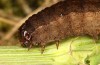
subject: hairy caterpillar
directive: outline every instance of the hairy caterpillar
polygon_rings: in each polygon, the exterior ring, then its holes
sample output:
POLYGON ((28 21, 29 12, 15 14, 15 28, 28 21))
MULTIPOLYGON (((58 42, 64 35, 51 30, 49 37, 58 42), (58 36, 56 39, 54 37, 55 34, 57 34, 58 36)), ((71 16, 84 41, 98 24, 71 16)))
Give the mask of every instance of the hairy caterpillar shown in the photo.
MULTIPOLYGON (((66 38, 64 37, 74 36, 89 35, 96 39, 98 39, 98 35, 100 34, 100 0, 67 0, 60 2, 54 5, 43 10, 37 14, 33 15, 27 19, 25 23, 21 26, 19 30, 20 32, 21 39, 23 39, 23 44, 21 44, 27 47, 30 47, 36 45, 40 45, 42 47, 42 51, 43 51, 46 44, 53 41, 59 42, 59 40, 66 38)), ((57 43, 57 48, 59 44, 60 43, 57 43)))

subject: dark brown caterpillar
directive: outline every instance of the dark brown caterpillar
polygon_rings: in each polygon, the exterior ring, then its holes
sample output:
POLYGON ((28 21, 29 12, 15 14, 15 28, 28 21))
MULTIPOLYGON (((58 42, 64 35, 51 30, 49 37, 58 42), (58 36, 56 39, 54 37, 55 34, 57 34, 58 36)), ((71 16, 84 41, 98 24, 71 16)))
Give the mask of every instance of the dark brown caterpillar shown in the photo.
MULTIPOLYGON (((44 49, 46 44, 53 41, 58 41, 65 38, 66 37, 70 36, 74 36, 89 35, 96 39, 98 39, 98 35, 100 34, 100 0, 67 0, 60 2, 50 7, 43 10, 37 14, 34 15, 30 17, 29 18, 20 28, 19 31, 20 31, 21 39, 23 39, 23 44, 21 44, 27 47, 30 47, 36 45, 40 45, 42 48, 42 52, 44 49)), ((57 48, 59 44, 57 42, 57 48)))

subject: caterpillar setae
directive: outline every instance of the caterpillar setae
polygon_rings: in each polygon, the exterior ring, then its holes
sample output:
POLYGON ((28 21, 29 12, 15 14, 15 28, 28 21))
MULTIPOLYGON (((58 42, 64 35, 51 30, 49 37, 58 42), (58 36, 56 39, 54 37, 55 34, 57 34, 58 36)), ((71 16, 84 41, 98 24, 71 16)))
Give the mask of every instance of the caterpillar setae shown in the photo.
MULTIPOLYGON (((64 1, 58 2, 58 3, 53 5, 53 6, 46 8, 40 12, 34 15, 33 15, 27 19, 23 25, 21 26, 19 30, 21 38, 23 41, 22 45, 26 47, 30 47, 29 48, 35 45, 38 45, 42 47, 42 52, 44 49, 45 45, 46 45, 50 42, 56 41, 57 42, 58 42, 66 37, 75 36, 88 35, 94 38, 94 39, 98 39, 98 35, 100 34, 100 0, 66 0, 64 1)), ((57 43, 57 48, 59 44, 60 43, 57 43)))

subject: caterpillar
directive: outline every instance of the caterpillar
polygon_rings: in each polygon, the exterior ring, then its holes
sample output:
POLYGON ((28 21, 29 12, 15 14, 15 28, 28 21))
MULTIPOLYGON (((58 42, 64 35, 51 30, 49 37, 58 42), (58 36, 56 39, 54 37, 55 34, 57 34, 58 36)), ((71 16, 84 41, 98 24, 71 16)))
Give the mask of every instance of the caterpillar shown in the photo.
POLYGON ((98 35, 100 34, 100 0, 66 0, 64 1, 58 2, 58 3, 53 5, 50 7, 45 8, 45 9, 38 13, 29 17, 25 22, 19 29, 19 33, 22 41, 22 46, 28 47, 29 48, 35 46, 40 46, 42 47, 42 51, 44 51, 45 46, 51 42, 55 41, 58 42, 57 44, 56 42, 57 47, 57 49, 59 45, 59 41, 65 38, 65 37, 76 36, 88 35, 94 38, 94 39, 98 39, 98 35))

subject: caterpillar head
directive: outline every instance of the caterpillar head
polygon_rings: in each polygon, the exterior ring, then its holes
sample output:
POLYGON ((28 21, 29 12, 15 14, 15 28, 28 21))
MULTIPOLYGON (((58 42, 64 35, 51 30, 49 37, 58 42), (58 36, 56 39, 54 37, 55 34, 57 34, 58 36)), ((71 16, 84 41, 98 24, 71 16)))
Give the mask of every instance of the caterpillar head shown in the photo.
POLYGON ((20 35, 20 41, 23 43, 21 45, 24 47, 29 47, 30 45, 30 44, 32 37, 32 31, 30 25, 27 24, 26 26, 26 23, 25 23, 20 27, 19 31, 20 35))

